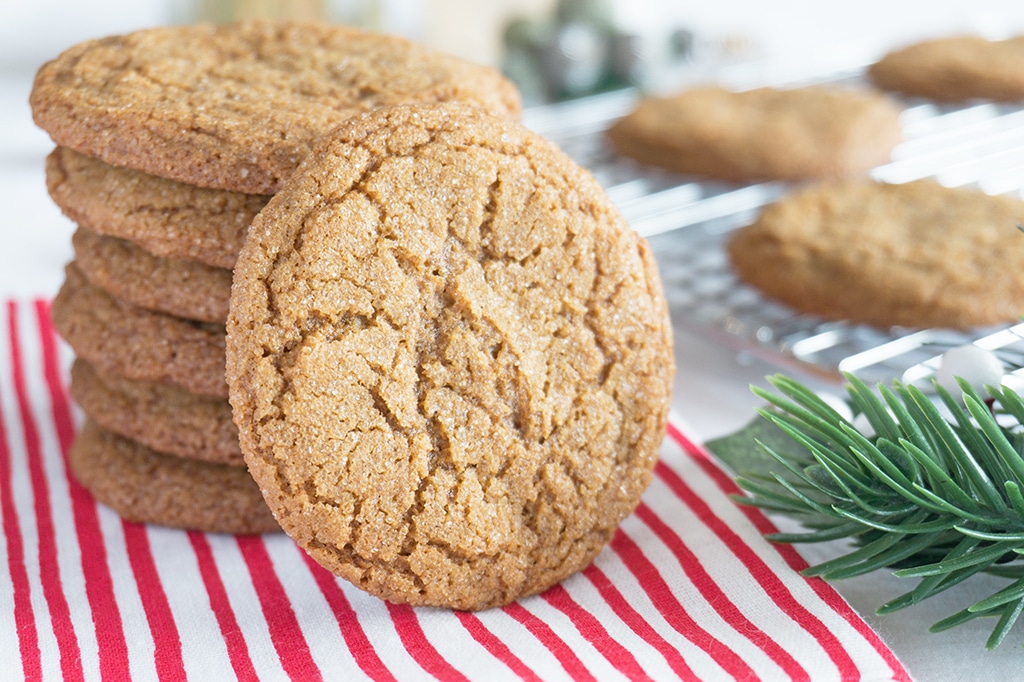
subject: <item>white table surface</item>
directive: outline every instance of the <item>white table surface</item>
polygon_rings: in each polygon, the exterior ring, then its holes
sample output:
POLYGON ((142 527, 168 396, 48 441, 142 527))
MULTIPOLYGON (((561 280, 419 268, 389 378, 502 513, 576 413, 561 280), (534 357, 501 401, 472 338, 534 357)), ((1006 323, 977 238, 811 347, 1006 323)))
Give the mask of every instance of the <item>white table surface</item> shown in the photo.
MULTIPOLYGON (((44 183, 43 159, 53 146, 48 137, 33 126, 27 101, 30 75, 0 75, 0 205, 3 209, 0 231, 0 293, 5 297, 53 296, 63 279, 63 266, 71 257, 70 237, 74 227, 49 200, 44 183)), ((834 584, 854 608, 863 615, 898 655, 917 681, 1019 679, 1024 665, 1024 623, 1019 624, 999 649, 988 653, 983 647, 993 622, 984 619, 941 634, 928 634, 927 626, 992 592, 1002 582, 983 577, 910 609, 884 617, 873 616, 874 607, 913 587, 911 581, 898 579, 883 571, 834 584)), ((676 354, 678 368, 673 406, 693 439, 701 441, 731 432, 752 418, 759 401, 748 390, 752 383, 765 385, 764 376, 781 370, 777 366, 745 356, 737 350, 677 329, 676 354)), ((810 546, 799 548, 811 563, 836 555, 835 546, 810 546)))

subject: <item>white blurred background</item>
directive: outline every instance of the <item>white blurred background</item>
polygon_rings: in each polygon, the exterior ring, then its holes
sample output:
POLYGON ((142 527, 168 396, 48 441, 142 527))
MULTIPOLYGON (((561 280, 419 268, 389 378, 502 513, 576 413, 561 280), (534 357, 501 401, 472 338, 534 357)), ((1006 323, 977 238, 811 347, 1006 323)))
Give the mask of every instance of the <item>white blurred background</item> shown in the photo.
MULTIPOLYGON (((682 25, 701 35, 744 38, 756 43, 764 54, 779 58, 813 60, 822 54, 861 52, 867 54, 922 37, 969 30, 997 36, 1024 29, 1024 4, 1017 0, 862 0, 840 2, 807 0, 719 0, 712 2, 685 0, 606 0, 618 24, 652 35, 682 25)), ((0 68, 30 69, 79 40, 156 25, 191 21, 226 0, 36 0, 27 2, 5 0, 0 11, 0 68)), ((556 0, 292 0, 280 0, 288 7, 318 6, 328 18, 405 35, 476 61, 497 65, 501 58, 501 31, 512 16, 540 17, 552 13, 556 0)), ((236 5, 252 8, 273 7, 279 0, 234 0, 236 5)))

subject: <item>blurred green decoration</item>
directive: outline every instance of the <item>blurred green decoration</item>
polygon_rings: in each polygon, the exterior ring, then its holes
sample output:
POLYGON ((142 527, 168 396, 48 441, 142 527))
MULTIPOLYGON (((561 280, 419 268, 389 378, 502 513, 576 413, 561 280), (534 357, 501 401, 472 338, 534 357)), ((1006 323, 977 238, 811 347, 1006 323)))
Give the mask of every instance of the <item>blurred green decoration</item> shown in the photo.
POLYGON ((218 23, 228 23, 241 20, 261 19, 311 21, 323 20, 326 16, 326 8, 324 0, 198 0, 197 5, 197 15, 200 20, 218 23))
POLYGON ((542 19, 514 18, 506 25, 503 36, 505 53, 504 72, 520 86, 526 100, 559 101, 631 86, 642 86, 654 71, 671 67, 687 60, 693 51, 693 34, 684 27, 674 28, 666 38, 655 38, 630 32, 615 24, 611 3, 607 0, 559 0, 551 17, 542 19))

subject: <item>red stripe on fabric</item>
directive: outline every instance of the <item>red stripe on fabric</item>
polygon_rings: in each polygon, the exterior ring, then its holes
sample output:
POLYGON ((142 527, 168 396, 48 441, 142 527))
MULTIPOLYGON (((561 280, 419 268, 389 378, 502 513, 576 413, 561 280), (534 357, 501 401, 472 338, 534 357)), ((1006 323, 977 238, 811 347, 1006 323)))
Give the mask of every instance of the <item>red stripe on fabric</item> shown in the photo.
POLYGON ((570 618, 579 633, 618 670, 630 680, 651 680, 649 676, 636 659, 621 643, 614 639, 593 615, 580 607, 562 585, 558 584, 550 588, 541 595, 543 599, 570 618))
POLYGON ((660 653, 679 679, 698 682, 699 679, 676 648, 668 642, 629 603, 608 577, 597 565, 593 563, 583 571, 583 575, 592 583, 620 619, 635 633, 660 653))
POLYGON ((503 663, 521 680, 541 682, 542 678, 518 658, 501 639, 488 629, 477 615, 463 611, 456 611, 455 614, 462 625, 472 637, 492 655, 503 663))
POLYGON ((380 658, 361 625, 355 612, 333 574, 323 568, 304 552, 299 551, 337 621, 342 635, 351 654, 362 671, 370 678, 376 680, 393 682, 397 680, 380 658))
POLYGON ((12 462, 3 415, 2 405, 0 405, 0 472, 7 472, 0 479, 0 512, 7 551, 7 561, 13 595, 13 614, 24 676, 26 680, 42 680, 42 666, 38 632, 36 628, 31 601, 31 593, 25 559, 24 547, 18 524, 18 513, 13 501, 12 462))
MULTIPOLYGON (((870 627, 827 582, 819 578, 803 578, 813 591, 831 608, 847 621, 875 650, 890 668, 896 682, 910 682, 912 678, 893 652, 870 627)), ((666 432, 702 469, 726 495, 743 494, 736 484, 713 460, 708 452, 694 443, 670 422, 666 432)), ((762 534, 777 532, 775 525, 758 509, 744 505, 736 505, 762 534)), ((807 563, 790 544, 771 544, 775 550, 794 571, 800 571, 808 567, 807 563)), ((830 654, 848 657, 848 653, 837 643, 827 647, 830 654), (833 652, 831 646, 839 646, 841 651, 833 652)), ((860 672, 853 669, 844 679, 859 680, 860 672)), ((822 626, 825 637, 834 637, 830 630, 822 626)), ((659 466, 670 472, 679 480, 677 475, 659 461, 659 466)), ((797 601, 797 607, 804 609, 797 601)))
POLYGON ((133 572, 139 595, 154 644, 154 662, 159 679, 186 679, 181 639, 170 605, 156 566, 145 525, 122 520, 122 526, 127 556, 133 572))
POLYGON ((836 635, 816 616, 796 599, 787 585, 747 543, 718 516, 714 513, 704 500, 664 463, 659 461, 655 469, 656 473, 668 486, 679 499, 684 502, 743 564, 765 593, 777 606, 815 639, 836 666, 842 679, 854 679, 860 676, 857 664, 845 649, 836 635))
POLYGON ((50 620, 59 651, 60 666, 63 680, 84 680, 84 675, 78 638, 71 621, 69 604, 63 589, 59 572, 58 553, 56 535, 49 498, 49 484, 44 470, 42 449, 38 430, 32 415, 27 391, 17 317, 17 306, 10 300, 7 307, 12 376, 25 442, 30 480, 34 495, 34 508, 39 547, 38 552, 41 586, 50 614, 50 620))
MULTIPOLYGON (((57 336, 52 324, 49 305, 44 300, 36 300, 34 305, 43 360, 44 375, 51 399, 54 416, 54 424, 60 445, 65 457, 75 435, 75 429, 71 414, 69 393, 62 377, 57 345, 57 336)), ((91 498, 82 490, 85 500, 91 502, 91 498)))
POLYGON ((757 674, 742 658, 699 625, 686 611, 684 607, 674 594, 656 566, 645 556, 640 548, 621 528, 613 538, 610 546, 619 555, 665 620, 679 633, 710 656, 715 662, 729 674, 738 679, 757 679, 757 674))
POLYGON ((224 639, 229 658, 237 680, 249 680, 258 681, 259 677, 252 662, 246 641, 238 624, 210 546, 205 534, 194 531, 188 531, 188 537, 196 557, 199 570, 209 599, 210 605, 224 639))
POLYGON ((407 651, 427 673, 440 680, 452 681, 457 680, 469 682, 467 678, 440 655, 436 649, 427 638, 412 607, 385 602, 396 630, 407 651))
POLYGON ((590 672, 569 646, 554 632, 548 624, 517 602, 502 606, 502 610, 529 630, 537 639, 540 643, 552 653, 572 680, 596 680, 590 672))
POLYGON ((314 660, 291 603, 275 570, 271 559, 261 536, 238 536, 236 540, 248 569, 281 664, 290 679, 308 681, 321 680, 322 676, 314 660))
POLYGON ((71 475, 68 466, 68 454, 75 432, 67 389, 62 379, 55 332, 50 321, 49 308, 45 301, 37 300, 34 306, 40 344, 42 353, 44 378, 50 397, 53 423, 63 457, 75 528, 79 545, 86 597, 91 609, 98 646, 100 675, 102 679, 117 680, 127 679, 130 674, 128 651, 121 615, 114 593, 113 581, 107 558, 107 550, 100 527, 97 506, 91 496, 71 475))
MULTIPOLYGON (((697 557, 675 532, 646 504, 641 502, 634 513, 647 524, 675 556, 681 568, 702 595, 726 623, 760 649, 793 680, 809 680, 810 675, 799 663, 774 640, 742 614, 740 610, 703 566, 697 557)), ((702 522, 708 525, 708 520, 703 513, 699 513, 702 522)), ((702 511, 710 514, 710 509, 702 511)), ((765 585, 758 579, 759 584, 765 585)))

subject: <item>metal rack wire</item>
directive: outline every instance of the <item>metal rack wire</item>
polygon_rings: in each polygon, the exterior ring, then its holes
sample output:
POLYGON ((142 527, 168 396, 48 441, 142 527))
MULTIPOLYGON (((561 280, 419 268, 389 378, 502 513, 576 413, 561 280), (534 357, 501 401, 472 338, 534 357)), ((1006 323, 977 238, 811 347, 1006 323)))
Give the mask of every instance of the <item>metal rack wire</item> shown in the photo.
MULTIPOLYGON (((736 185, 673 174, 617 156, 606 144, 603 133, 614 120, 631 110, 637 95, 631 91, 621 91, 566 103, 528 109, 524 122, 560 146, 570 156, 593 173, 633 227, 649 239, 658 261, 675 324, 779 364, 837 380, 842 372, 853 372, 868 381, 886 381, 896 378, 916 379, 934 370, 937 356, 949 347, 974 342, 999 352, 1024 365, 1024 325, 959 331, 940 329, 887 329, 827 320, 802 314, 768 298, 736 279, 725 254, 724 241, 730 232, 752 221, 762 207, 783 195, 790 187, 780 182, 736 185)), ((972 186, 991 194, 1024 194, 1024 107, 1017 104, 971 102, 957 106, 904 98, 903 126, 906 140, 894 150, 891 162, 872 171, 876 180, 897 183, 930 176, 946 186, 972 186)), ((855 84, 863 80, 863 67, 788 84, 819 82, 855 84)))

